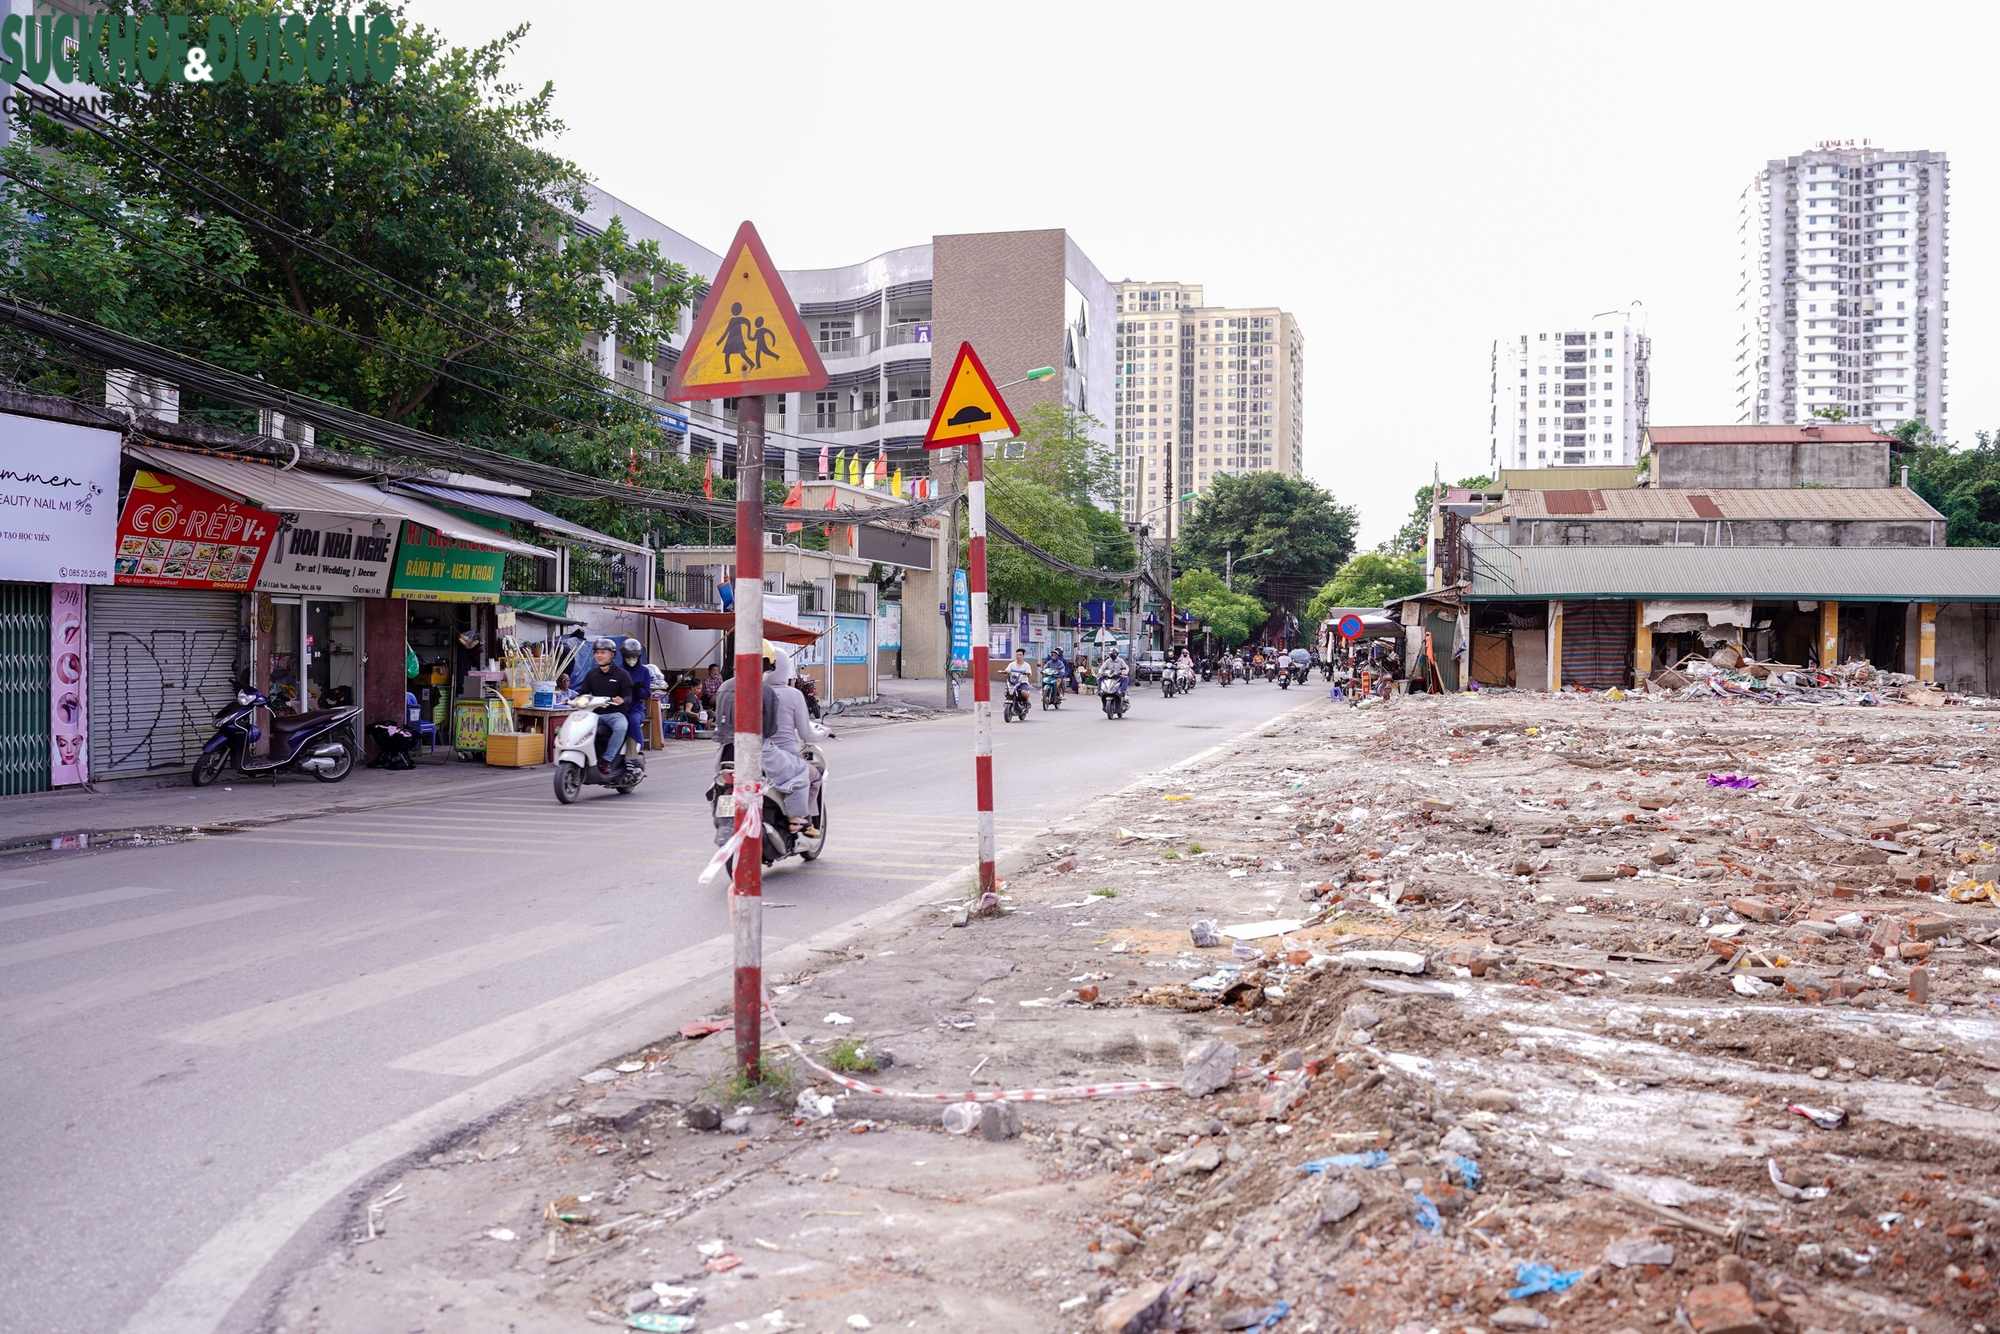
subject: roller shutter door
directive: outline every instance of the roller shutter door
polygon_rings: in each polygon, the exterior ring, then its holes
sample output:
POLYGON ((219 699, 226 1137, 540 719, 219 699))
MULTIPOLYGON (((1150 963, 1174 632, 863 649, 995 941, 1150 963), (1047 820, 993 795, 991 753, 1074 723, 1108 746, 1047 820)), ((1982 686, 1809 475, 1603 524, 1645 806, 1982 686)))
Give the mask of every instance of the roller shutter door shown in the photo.
POLYGON ((93 781, 190 768, 212 731, 214 714, 234 696, 241 593, 112 586, 91 588, 88 614, 90 642, 89 739, 93 781))

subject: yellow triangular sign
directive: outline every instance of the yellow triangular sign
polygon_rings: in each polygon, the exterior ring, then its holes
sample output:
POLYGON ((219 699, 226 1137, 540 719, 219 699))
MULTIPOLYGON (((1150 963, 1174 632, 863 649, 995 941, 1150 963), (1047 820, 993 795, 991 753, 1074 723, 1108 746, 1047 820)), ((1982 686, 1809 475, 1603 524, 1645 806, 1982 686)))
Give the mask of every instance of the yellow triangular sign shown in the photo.
POLYGON ((1019 425, 969 343, 963 343, 936 405, 924 442, 926 448, 939 448, 978 441, 986 435, 1003 432, 1011 436, 1019 434, 1019 425))
POLYGON ((725 261, 707 295, 667 388, 666 399, 677 401, 813 390, 825 387, 829 375, 753 225, 746 220, 725 252, 725 261))

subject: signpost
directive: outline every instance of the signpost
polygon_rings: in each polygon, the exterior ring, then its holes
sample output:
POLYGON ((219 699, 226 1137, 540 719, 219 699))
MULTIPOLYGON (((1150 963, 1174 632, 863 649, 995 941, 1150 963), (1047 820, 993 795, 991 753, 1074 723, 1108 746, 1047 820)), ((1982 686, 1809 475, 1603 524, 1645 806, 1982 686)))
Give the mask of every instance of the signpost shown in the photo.
POLYGON ((737 398, 738 450, 736 511, 734 817, 733 840, 737 843, 732 890, 736 1059, 742 1078, 756 1084, 761 1072, 761 1007, 762 723, 764 394, 823 389, 829 377, 752 223, 745 221, 724 253, 724 261, 692 327, 665 396, 670 401, 737 398))
POLYGON ((974 690, 975 778, 978 814, 980 912, 998 911, 992 757, 989 611, 987 582, 984 450, 987 440, 1003 440, 1019 435, 1019 425, 969 343, 963 343, 938 399, 924 442, 927 450, 967 444, 967 504, 970 536, 968 563, 970 602, 969 648, 974 690))
POLYGON ((1347 614, 1342 617, 1338 623, 1339 632, 1346 639, 1356 639, 1363 633, 1364 626, 1360 617, 1352 614, 1347 614))

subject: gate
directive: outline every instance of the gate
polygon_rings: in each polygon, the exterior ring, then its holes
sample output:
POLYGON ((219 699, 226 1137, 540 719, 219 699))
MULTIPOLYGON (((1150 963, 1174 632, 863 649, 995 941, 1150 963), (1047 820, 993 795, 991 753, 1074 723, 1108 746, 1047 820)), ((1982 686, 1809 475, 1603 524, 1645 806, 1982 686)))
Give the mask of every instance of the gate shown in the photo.
POLYGON ((49 790, 52 776, 51 676, 51 592, 47 583, 0 583, 0 797, 49 790))
POLYGON ((241 593, 188 590, 114 587, 91 589, 89 620, 91 650, 89 695, 92 779, 110 779, 191 766, 213 729, 213 715, 234 697, 241 593))

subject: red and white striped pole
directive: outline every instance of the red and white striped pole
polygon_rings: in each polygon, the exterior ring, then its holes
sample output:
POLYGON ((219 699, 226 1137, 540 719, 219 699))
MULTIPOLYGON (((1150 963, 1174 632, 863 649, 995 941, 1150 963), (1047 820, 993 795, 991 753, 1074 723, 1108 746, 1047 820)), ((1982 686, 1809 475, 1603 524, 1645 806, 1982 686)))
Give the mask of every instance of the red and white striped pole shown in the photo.
MULTIPOLYGON (((762 821, 761 727, 764 547, 763 510, 764 399, 754 394, 739 398, 736 521, 734 725, 735 830, 741 830, 747 820, 762 821)), ((753 843, 745 840, 738 849, 732 887, 734 962, 733 1013, 738 1071, 748 1083, 757 1084, 761 1071, 761 888, 762 836, 753 843)))
POLYGON ((967 444, 967 503, 969 527, 968 583, 970 598, 970 656, 974 693, 976 807, 978 812, 979 911, 985 914, 999 911, 992 752, 989 608, 987 577, 984 457, 986 445, 982 439, 967 444))

